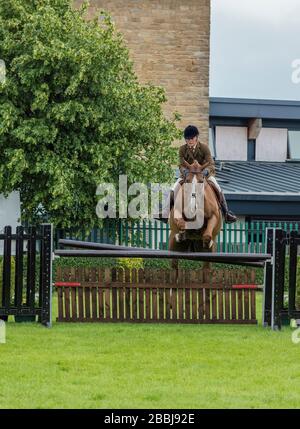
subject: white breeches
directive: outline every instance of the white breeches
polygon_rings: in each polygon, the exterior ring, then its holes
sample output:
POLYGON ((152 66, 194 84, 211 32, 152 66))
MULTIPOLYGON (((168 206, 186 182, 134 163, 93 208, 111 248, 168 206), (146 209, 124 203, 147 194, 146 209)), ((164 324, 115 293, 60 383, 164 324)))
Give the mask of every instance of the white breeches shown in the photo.
MULTIPOLYGON (((221 189, 215 177, 214 176, 210 176, 207 180, 208 180, 214 183, 218 190, 221 192, 221 189)), ((182 179, 181 177, 177 179, 177 180, 171 189, 171 190, 175 192, 177 189, 178 187, 179 189, 179 184, 182 179)))
POLYGON ((173 191, 177 190, 177 187, 179 187, 179 184, 182 179, 180 176, 175 183, 171 188, 172 192, 173 191))
POLYGON ((214 176, 210 176, 208 179, 208 181, 210 181, 216 186, 219 191, 220 192, 221 192, 221 188, 216 179, 214 176))

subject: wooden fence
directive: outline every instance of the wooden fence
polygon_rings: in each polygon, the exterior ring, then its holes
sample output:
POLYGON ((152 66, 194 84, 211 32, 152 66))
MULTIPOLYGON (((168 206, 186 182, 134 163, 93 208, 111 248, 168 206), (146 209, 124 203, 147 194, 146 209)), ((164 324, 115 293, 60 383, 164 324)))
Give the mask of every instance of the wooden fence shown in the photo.
POLYGON ((135 270, 88 268, 59 268, 57 272, 56 285, 58 293, 58 322, 122 322, 165 323, 185 323, 212 324, 216 323, 233 324, 256 324, 256 292, 259 288, 255 284, 255 272, 251 270, 195 270, 191 271, 179 270, 177 276, 176 271, 157 269, 145 269, 135 270))

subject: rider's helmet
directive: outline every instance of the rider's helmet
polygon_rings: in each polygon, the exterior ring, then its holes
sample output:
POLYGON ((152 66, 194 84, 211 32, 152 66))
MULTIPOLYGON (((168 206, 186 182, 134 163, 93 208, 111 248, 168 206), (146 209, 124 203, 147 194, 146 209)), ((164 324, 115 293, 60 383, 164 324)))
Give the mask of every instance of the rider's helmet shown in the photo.
POLYGON ((190 125, 186 127, 184 131, 184 138, 187 140, 192 139, 197 136, 199 135, 199 131, 197 127, 192 125, 190 125))

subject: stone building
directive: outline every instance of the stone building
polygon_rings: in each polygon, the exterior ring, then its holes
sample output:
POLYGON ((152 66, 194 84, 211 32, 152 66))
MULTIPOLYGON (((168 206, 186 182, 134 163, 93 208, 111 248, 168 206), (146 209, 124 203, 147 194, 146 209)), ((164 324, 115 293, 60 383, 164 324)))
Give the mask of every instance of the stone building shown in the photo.
MULTIPOLYGON (((118 29, 123 35, 129 49, 131 57, 134 61, 135 70, 141 83, 149 82, 165 87, 168 101, 164 107, 166 116, 170 118, 171 112, 178 111, 183 116, 179 126, 184 127, 189 124, 196 124, 200 131, 200 140, 208 144, 209 111, 209 68, 210 46, 210 0, 90 0, 89 15, 93 16, 99 8, 108 11, 111 15, 118 29)), ((83 0, 75 0, 75 6, 79 6, 83 0)))

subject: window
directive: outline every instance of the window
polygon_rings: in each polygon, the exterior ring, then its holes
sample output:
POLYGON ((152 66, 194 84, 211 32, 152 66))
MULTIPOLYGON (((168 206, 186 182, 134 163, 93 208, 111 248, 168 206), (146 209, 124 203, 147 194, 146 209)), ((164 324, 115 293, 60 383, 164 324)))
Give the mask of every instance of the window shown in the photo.
POLYGON ((215 146, 215 135, 214 130, 213 128, 209 128, 209 146, 211 153, 211 154, 214 159, 216 155, 215 146))
POLYGON ((248 142, 248 149, 247 160, 250 161, 255 161, 256 147, 256 140, 254 139, 249 139, 248 142))
POLYGON ((287 140, 288 136, 287 129, 277 128, 262 128, 260 133, 256 140, 256 161, 282 162, 285 162, 287 157, 287 140))
POLYGON ((292 159, 296 160, 300 160, 300 131, 289 131, 288 136, 288 146, 289 158, 292 159))
POLYGON ((248 130, 247 127, 218 126, 217 126, 216 127, 216 134, 215 138, 217 159, 224 161, 247 161, 248 130))

